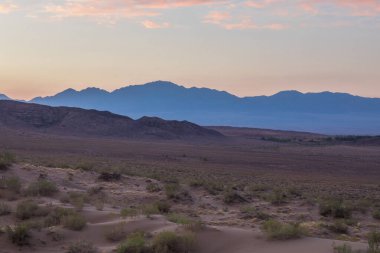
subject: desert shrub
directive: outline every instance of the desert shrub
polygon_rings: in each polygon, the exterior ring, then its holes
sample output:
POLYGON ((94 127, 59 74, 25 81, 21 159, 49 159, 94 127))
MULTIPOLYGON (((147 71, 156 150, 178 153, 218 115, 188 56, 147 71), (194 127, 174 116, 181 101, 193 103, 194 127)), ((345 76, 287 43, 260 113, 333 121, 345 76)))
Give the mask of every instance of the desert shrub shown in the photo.
POLYGON ((12 228, 8 226, 6 230, 8 237, 12 243, 18 246, 24 246, 29 245, 30 235, 29 228, 25 225, 22 224, 12 228))
POLYGON ((45 226, 49 227, 59 225, 62 223, 64 217, 71 215, 72 215, 76 212, 74 210, 60 207, 56 207, 51 211, 45 219, 45 226))
POLYGON ((109 182, 113 181, 117 181, 121 180, 121 174, 119 173, 115 173, 103 172, 99 175, 98 179, 104 181, 109 182))
POLYGON ((212 195, 216 195, 224 191, 225 187, 223 183, 215 181, 211 181, 213 182, 205 182, 203 186, 208 193, 212 195))
POLYGON ((174 223, 180 224, 182 225, 186 225, 191 223, 192 221, 192 219, 185 215, 176 213, 172 213, 167 216, 168 220, 174 223))
POLYGON ((172 199, 176 199, 179 194, 181 190, 181 188, 179 184, 177 183, 169 183, 165 185, 165 191, 167 198, 172 199))
POLYGON ((136 232, 128 236, 127 240, 118 246, 117 250, 115 251, 118 253, 147 253, 152 251, 149 248, 146 244, 145 236, 144 233, 140 232, 136 232))
POLYGON ((372 214, 374 219, 376 219, 380 220, 380 209, 376 209, 378 210, 374 210, 372 214))
POLYGON ((336 220, 334 223, 327 226, 329 230, 335 233, 343 234, 347 234, 348 232, 348 227, 344 220, 336 220))
POLYGON ((21 202, 17 205, 15 214, 18 219, 25 220, 35 217, 39 217, 47 215, 49 212, 48 208, 37 206, 39 205, 35 202, 31 200, 27 200, 22 202, 21 202))
POLYGON ((169 213, 171 207, 169 203, 165 201, 156 201, 154 205, 156 206, 159 212, 163 214, 168 213, 169 213))
POLYGON ((283 223, 273 220, 267 220, 269 221, 265 221, 262 227, 263 230, 267 235, 270 239, 281 240, 294 239, 303 236, 304 232, 302 228, 301 228, 299 224, 289 224, 283 223))
POLYGON ((152 247, 155 253, 188 253, 193 251, 195 247, 195 238, 193 234, 178 235, 177 233, 173 232, 164 232, 157 234, 155 238, 153 240, 152 247))
POLYGON ((243 197, 237 192, 235 190, 229 189, 230 190, 226 190, 223 195, 223 200, 225 204, 243 203, 246 202, 246 199, 243 197))
POLYGON ((60 200, 64 203, 70 203, 73 207, 74 205, 75 209, 79 211, 83 209, 84 205, 87 200, 87 197, 85 193, 79 192, 70 192, 60 200))
POLYGON ((349 206, 341 200, 326 200, 322 202, 321 201, 319 208, 319 212, 322 216, 326 217, 330 216, 336 218, 347 219, 351 217, 352 211, 351 207, 349 206))
POLYGON ((138 215, 138 210, 136 208, 132 208, 129 207, 121 209, 120 214, 121 216, 125 218, 128 217, 134 217, 138 215))
POLYGON ((148 183, 146 187, 146 190, 151 193, 156 192, 157 192, 161 191, 161 187, 156 183, 151 183, 153 182, 149 183, 148 183))
POLYGON ((380 253, 380 232, 375 231, 368 233, 368 244, 369 248, 368 249, 368 253, 380 253))
POLYGON ((78 241, 80 242, 76 242, 70 245, 66 253, 95 253, 99 252, 97 248, 91 243, 84 241, 78 241))
POLYGON ((276 205, 280 205, 286 203, 287 199, 287 193, 284 191, 280 189, 279 189, 274 190, 274 191, 267 195, 266 200, 270 202, 271 204, 276 205))
POLYGON ((87 222, 83 216, 77 213, 73 213, 66 216, 64 216, 62 221, 64 226, 65 227, 71 230, 78 231, 82 230, 86 225, 87 222))
POLYGON ((33 196, 51 196, 55 194, 58 190, 57 186, 52 182, 48 180, 44 179, 40 179, 30 184, 27 190, 27 194, 33 196))
POLYGON ((20 193, 21 188, 22 186, 21 182, 19 178, 15 176, 10 177, 1 179, 0 184, 0 188, 4 188, 14 193, 20 193))
POLYGON ((15 158, 11 153, 5 152, 4 153, 0 153, 0 170, 5 170, 9 169, 14 162, 15 162, 15 158))
POLYGON ((352 247, 347 244, 345 244, 337 246, 333 245, 334 249, 334 253, 352 253, 356 252, 352 249, 352 247))
POLYGON ((2 216, 7 215, 11 213, 11 209, 10 206, 5 203, 1 202, 0 203, 0 216, 2 216))
POLYGON ((126 233, 125 224, 123 223, 119 224, 118 224, 111 228, 110 230, 106 231, 105 236, 108 241, 113 242, 118 242, 124 240, 127 234, 126 233))
POLYGON ((198 188, 196 187, 201 187, 205 185, 205 182, 203 180, 199 179, 193 179, 189 181, 188 184, 191 187, 198 188))
POLYGON ((256 209, 256 208, 248 206, 245 206, 240 209, 240 214, 242 219, 249 219, 256 218, 262 220, 267 220, 271 218, 272 217, 268 214, 256 209))

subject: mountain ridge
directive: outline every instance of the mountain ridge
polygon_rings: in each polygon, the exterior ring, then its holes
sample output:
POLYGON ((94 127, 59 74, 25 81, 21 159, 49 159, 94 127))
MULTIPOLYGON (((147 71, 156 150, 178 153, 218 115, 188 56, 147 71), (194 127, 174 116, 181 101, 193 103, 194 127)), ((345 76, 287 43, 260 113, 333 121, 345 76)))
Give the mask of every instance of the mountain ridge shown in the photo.
POLYGON ((118 115, 107 111, 88 110, 80 108, 66 107, 52 107, 44 105, 7 100, 2 100, 0 103, 0 127, 16 130, 28 131, 40 133, 65 135, 72 136, 109 137, 140 139, 171 139, 214 138, 219 138, 224 136, 215 130, 207 129, 187 121, 168 121, 155 117, 143 117, 137 120, 122 115, 118 115))
POLYGON ((156 81, 141 85, 132 85, 109 91, 92 87, 77 91, 73 89, 68 89, 53 96, 35 98, 28 102, 56 106, 66 106, 109 111, 117 114, 129 116, 135 119, 145 116, 158 117, 171 120, 186 120, 202 125, 219 125, 243 127, 250 127, 313 132, 327 134, 380 134, 380 98, 369 98, 343 93, 326 91, 318 93, 303 93, 294 90, 282 91, 270 96, 239 97, 224 91, 205 88, 189 88, 166 81, 156 81))

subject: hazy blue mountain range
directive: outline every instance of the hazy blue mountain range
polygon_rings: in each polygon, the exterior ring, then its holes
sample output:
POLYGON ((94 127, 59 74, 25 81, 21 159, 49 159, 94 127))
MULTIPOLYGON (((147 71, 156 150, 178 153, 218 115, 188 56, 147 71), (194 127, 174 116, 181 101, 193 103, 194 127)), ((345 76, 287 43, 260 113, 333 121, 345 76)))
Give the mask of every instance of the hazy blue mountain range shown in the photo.
POLYGON ((10 98, 3 94, 0 94, 0 100, 9 100, 10 98))
POLYGON ((53 106, 68 106, 109 111, 114 113, 128 116, 136 119, 145 116, 154 116, 172 120, 186 120, 203 125, 222 125, 304 131, 334 134, 380 134, 380 98, 366 98, 343 93, 334 93, 328 92, 303 94, 297 91, 284 91, 271 96, 245 97, 241 98, 226 92, 204 88, 186 88, 170 82, 158 81, 141 85, 129 86, 110 92, 96 88, 90 88, 80 91, 69 89, 50 97, 37 97, 29 102, 53 106))

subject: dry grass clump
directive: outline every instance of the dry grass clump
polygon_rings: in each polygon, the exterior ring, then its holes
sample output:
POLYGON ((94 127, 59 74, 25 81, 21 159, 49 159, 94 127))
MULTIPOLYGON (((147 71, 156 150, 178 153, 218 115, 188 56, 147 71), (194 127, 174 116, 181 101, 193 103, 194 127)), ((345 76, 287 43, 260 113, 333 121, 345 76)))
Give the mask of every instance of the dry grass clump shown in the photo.
POLYGON ((126 207, 126 208, 121 209, 120 214, 123 218, 130 217, 134 217, 138 215, 139 214, 139 210, 135 208, 130 207, 126 207))
POLYGON ((240 209, 240 218, 243 219, 250 219, 255 218, 261 220, 269 220, 271 217, 271 215, 262 211, 261 211, 256 208, 249 206, 245 206, 240 209))
POLYGON ((22 186, 20 178, 19 178, 15 176, 11 176, 13 177, 8 177, 0 179, 0 188, 6 189, 14 193, 20 193, 22 186))
POLYGON ((45 219, 45 226, 49 227, 54 226, 60 225, 63 221, 64 217, 75 214, 75 212, 74 210, 60 207, 57 207, 50 211, 50 212, 45 219))
POLYGON ((99 252, 97 248, 91 243, 84 241, 78 241, 80 242, 76 242, 70 245, 66 253, 95 253, 99 252))
POLYGON ((345 221, 340 219, 341 220, 338 220, 334 221, 334 223, 327 226, 327 228, 331 231, 335 233, 342 234, 347 234, 349 228, 345 221))
POLYGON ((223 200, 225 204, 235 204, 247 202, 247 200, 236 191, 231 189, 229 189, 225 191, 223 195, 223 200))
POLYGON ((68 192, 67 195, 64 196, 60 199, 62 203, 70 203, 75 209, 79 211, 83 209, 85 203, 87 202, 88 198, 87 194, 82 192, 72 191, 74 192, 68 192))
POLYGON ((181 185, 177 182, 170 182, 165 185, 165 191, 167 198, 176 201, 190 201, 192 200, 191 196, 187 190, 183 189, 181 185))
POLYGON ((262 227, 263 231, 267 234, 268 238, 276 240, 283 240, 294 239, 302 237, 305 233, 305 232, 301 227, 299 224, 291 224, 283 223, 273 220, 267 220, 269 221, 265 221, 262 227))
POLYGON ((22 202, 21 202, 17 205, 15 215, 18 219, 25 220, 30 219, 36 217, 41 217, 46 215, 49 213, 49 209, 44 207, 40 207, 37 203, 31 200, 26 200, 22 202))
POLYGON ((153 239, 152 246, 152 248, 154 253, 188 253, 192 252, 195 248, 195 237, 194 235, 190 233, 182 235, 178 235, 177 233, 173 232, 163 232, 159 234, 153 239))
POLYGON ((380 232, 374 231, 373 231, 368 234, 368 253, 380 253, 380 232))
POLYGON ((319 210, 320 215, 324 216, 325 217, 331 217, 341 219, 348 219, 351 217, 352 213, 352 209, 348 204, 341 200, 337 199, 328 199, 330 200, 325 200, 320 203, 319 210))
POLYGON ((62 222, 65 228, 76 231, 80 231, 85 227, 87 223, 85 218, 81 215, 77 213, 73 213, 63 217, 62 222))
POLYGON ((35 182, 31 183, 26 191, 27 195, 34 196, 45 196, 47 197, 52 196, 56 193, 58 192, 58 188, 55 183, 52 182, 46 179, 40 179, 35 182))
POLYGON ((14 155, 10 154, 12 153, 5 152, 1 153, 0 154, 0 171, 3 170, 8 170, 16 160, 14 156, 14 155))

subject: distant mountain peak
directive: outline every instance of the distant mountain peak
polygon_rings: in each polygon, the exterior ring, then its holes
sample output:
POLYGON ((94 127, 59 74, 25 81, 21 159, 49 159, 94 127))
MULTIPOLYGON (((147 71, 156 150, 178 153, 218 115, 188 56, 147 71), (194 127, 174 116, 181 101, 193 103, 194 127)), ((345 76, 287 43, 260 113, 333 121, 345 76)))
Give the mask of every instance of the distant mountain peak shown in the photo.
POLYGON ((303 93, 296 90, 288 90, 284 91, 281 91, 273 95, 274 96, 292 96, 303 95, 303 93))
POLYGON ((5 95, 0 93, 0 100, 10 100, 10 98, 9 97, 5 95))

